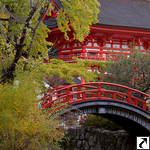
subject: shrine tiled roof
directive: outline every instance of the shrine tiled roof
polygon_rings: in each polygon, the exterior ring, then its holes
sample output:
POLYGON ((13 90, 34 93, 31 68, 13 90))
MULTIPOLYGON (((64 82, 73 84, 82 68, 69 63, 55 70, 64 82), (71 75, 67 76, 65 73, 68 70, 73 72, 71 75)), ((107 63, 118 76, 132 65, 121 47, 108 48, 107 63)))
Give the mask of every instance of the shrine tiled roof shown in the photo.
POLYGON ((56 18, 45 18, 43 21, 44 24, 47 25, 48 28, 53 29, 51 28, 56 28, 57 26, 57 22, 56 18))
POLYGON ((144 0, 97 0, 99 1, 101 5, 100 10, 101 11, 98 15, 98 20, 100 21, 96 24, 103 25, 108 25, 124 27, 141 28, 146 29, 150 29, 150 1, 144 0))
MULTIPOLYGON (((99 22, 95 25, 98 26, 113 26, 125 28, 131 28, 144 29, 149 30, 150 28, 150 1, 146 0, 97 0, 99 1, 101 5, 100 9, 100 13, 98 14, 98 18, 99 22)), ((57 22, 55 18, 47 19, 45 18, 44 22, 49 28, 53 28, 57 27, 57 22)), ((55 3, 59 8, 62 7, 62 6, 59 0, 54 0, 55 3)))
MULTIPOLYGON (((81 80, 77 79, 79 78, 77 77, 74 75, 73 74, 74 79, 73 82, 75 82, 77 84, 81 84, 81 80)), ((64 80, 60 83, 63 84, 67 84, 65 85, 69 84, 66 80, 64 80)))

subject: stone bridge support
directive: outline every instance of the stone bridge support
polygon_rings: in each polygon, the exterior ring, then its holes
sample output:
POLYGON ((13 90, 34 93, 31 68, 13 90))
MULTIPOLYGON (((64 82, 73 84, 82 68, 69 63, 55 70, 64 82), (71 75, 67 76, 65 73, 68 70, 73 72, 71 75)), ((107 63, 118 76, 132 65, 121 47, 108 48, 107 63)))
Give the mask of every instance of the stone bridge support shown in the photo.
POLYGON ((125 130, 113 131, 103 130, 92 127, 86 127, 82 128, 69 129, 67 135, 65 135, 69 138, 69 142, 68 142, 64 139, 61 144, 64 150, 135 150, 136 142, 136 138, 131 136, 124 131, 125 130))
POLYGON ((134 106, 127 103, 119 102, 120 101, 100 100, 96 100, 94 101, 87 101, 74 104, 73 107, 70 108, 70 110, 75 112, 77 114, 92 114, 99 115, 112 121, 113 121, 118 124, 131 135, 136 136, 149 136, 150 134, 150 120, 148 112, 145 111, 137 107, 134 107, 134 106))

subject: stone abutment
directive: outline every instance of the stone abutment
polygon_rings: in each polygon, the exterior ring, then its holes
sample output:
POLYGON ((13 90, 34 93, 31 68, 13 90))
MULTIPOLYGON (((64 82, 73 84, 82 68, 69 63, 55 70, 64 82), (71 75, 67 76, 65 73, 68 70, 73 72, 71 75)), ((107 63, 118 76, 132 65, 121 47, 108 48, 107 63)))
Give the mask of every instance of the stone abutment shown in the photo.
POLYGON ((72 129, 68 129, 68 131, 66 134, 66 139, 62 139, 61 145, 64 150, 134 150, 136 149, 135 144, 136 146, 136 137, 133 137, 128 134, 123 130, 115 131, 103 130, 96 128, 88 126, 89 127, 81 127, 72 129))

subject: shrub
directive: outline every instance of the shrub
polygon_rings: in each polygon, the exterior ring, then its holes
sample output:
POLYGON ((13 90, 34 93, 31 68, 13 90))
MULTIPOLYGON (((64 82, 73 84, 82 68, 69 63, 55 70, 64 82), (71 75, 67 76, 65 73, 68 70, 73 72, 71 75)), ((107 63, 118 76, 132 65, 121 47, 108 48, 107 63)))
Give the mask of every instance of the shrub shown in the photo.
POLYGON ((107 130, 109 130, 113 131, 123 129, 115 123, 107 119, 100 116, 94 115, 89 115, 85 117, 84 117, 82 121, 81 120, 81 124, 83 127, 87 126, 91 126, 107 130))

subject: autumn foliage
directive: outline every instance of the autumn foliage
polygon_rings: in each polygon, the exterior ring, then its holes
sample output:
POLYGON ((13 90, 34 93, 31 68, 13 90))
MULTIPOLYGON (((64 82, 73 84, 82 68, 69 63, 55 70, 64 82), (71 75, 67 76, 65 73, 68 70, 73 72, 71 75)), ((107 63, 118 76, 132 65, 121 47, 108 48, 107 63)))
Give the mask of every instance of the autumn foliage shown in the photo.
POLYGON ((8 84, 2 85, 0 85, 0 141, 0 145, 1 149, 5 150, 8 149, 16 150, 27 149, 43 149, 57 147, 59 139, 63 136, 63 132, 57 129, 59 125, 59 120, 54 118, 54 115, 50 114, 46 114, 46 112, 40 107, 38 107, 39 103, 38 95, 40 94, 40 87, 37 83, 33 81, 34 77, 33 75, 29 75, 25 74, 22 76, 18 76, 13 85, 8 84))

